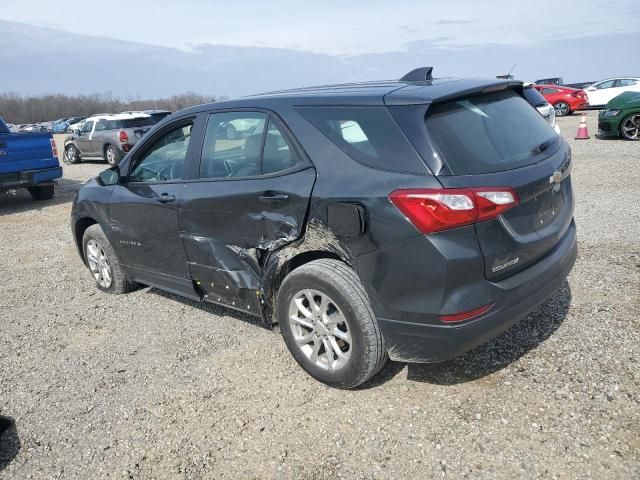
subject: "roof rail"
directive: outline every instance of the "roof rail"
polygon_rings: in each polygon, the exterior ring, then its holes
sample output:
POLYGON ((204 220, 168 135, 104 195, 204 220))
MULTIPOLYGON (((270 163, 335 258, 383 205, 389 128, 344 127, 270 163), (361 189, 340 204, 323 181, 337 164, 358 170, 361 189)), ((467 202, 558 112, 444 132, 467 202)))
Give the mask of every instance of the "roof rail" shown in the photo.
POLYGON ((429 81, 433 79, 432 74, 433 67, 421 67, 413 70, 408 73, 401 78, 400 81, 414 82, 423 81, 429 81))

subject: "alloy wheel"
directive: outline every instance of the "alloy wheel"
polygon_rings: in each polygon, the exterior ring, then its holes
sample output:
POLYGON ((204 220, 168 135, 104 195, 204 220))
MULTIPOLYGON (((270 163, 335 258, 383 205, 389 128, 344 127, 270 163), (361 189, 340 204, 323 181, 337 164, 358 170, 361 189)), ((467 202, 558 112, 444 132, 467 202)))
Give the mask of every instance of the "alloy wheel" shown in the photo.
POLYGON ((65 163, 70 164, 76 163, 77 159, 77 151, 74 146, 69 146, 65 151, 63 158, 65 162, 65 163))
POLYGON ((640 114, 631 115, 624 120, 621 127, 622 133, 624 137, 630 140, 640 140, 640 114))
POLYGON ((557 102, 554 106, 556 116, 564 116, 568 115, 570 109, 568 104, 564 102, 557 102))
POLYGON ((115 149, 115 148, 111 147, 111 146, 107 148, 106 153, 106 159, 108 164, 112 165, 116 165, 117 161, 117 157, 115 149))
POLYGON ((112 269, 108 259, 103 249, 97 241, 92 239, 87 242, 86 252, 87 260, 91 272, 98 284, 107 290, 112 284, 112 269))
POLYGON ((347 320, 335 302, 325 294, 316 290, 306 289, 297 293, 290 302, 289 311, 289 324, 296 344, 309 361, 316 366, 325 370, 337 370, 345 366, 349 360, 352 349, 352 337, 347 320))

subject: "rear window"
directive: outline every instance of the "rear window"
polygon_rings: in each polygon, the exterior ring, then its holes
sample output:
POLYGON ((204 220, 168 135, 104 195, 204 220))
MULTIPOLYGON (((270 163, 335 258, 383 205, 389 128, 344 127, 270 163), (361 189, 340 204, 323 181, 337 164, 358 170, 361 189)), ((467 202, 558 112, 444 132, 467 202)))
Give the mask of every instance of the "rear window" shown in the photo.
POLYGON ((426 122, 427 127, 443 157, 453 174, 462 175, 490 173, 518 168, 538 162, 548 155, 548 151, 560 138, 541 115, 518 94, 509 90, 466 98, 432 105, 427 111, 426 122))
POLYGON ((155 121, 150 117, 139 117, 141 118, 126 119, 120 121, 121 126, 117 128, 132 128, 150 126, 154 125, 155 121))
POLYGON ((413 148, 408 142, 385 107, 369 106, 364 107, 352 106, 309 106, 307 107, 298 107, 298 111, 337 146, 350 157, 363 164, 379 169, 403 172, 424 173, 425 169, 424 165, 413 148))
POLYGON ((530 87, 525 87, 523 90, 524 96, 526 99, 532 106, 537 107, 547 105, 547 100, 543 96, 536 88, 530 87))

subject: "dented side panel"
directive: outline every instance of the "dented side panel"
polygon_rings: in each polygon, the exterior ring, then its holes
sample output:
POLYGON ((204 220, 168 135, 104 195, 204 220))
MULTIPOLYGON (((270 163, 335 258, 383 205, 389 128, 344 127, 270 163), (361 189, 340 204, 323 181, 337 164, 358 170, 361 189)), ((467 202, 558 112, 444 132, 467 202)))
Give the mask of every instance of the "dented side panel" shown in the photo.
POLYGON ((269 253, 299 239, 302 235, 316 174, 313 168, 306 169, 280 176, 245 179, 188 182, 180 211, 180 226, 192 277, 199 289, 211 300, 255 313, 259 310, 263 263, 269 253), (274 195, 278 195, 280 200, 273 201, 274 195))

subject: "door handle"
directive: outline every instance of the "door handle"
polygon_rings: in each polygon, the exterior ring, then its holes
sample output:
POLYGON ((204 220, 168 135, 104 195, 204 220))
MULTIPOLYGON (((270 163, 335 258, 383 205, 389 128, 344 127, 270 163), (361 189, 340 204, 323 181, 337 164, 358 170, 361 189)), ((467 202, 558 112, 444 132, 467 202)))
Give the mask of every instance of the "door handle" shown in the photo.
POLYGON ((266 192, 259 197, 260 201, 267 203, 275 203, 287 201, 289 198, 288 194, 272 192, 266 192))
POLYGON ((159 197, 156 198, 159 202, 164 203, 172 202, 176 200, 176 196, 165 193, 162 193, 159 197))

